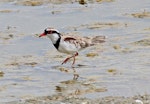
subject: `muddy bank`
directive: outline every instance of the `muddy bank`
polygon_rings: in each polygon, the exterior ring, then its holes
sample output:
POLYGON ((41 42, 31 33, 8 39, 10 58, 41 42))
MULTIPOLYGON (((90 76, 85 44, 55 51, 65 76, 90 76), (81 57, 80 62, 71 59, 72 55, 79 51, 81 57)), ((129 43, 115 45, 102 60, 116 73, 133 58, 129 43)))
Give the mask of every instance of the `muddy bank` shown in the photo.
POLYGON ((60 95, 48 96, 40 97, 24 100, 17 101, 5 103, 6 104, 17 104, 15 103, 20 104, 150 104, 150 95, 139 95, 131 97, 126 97, 114 96, 110 96, 101 98, 93 99, 84 98, 72 97, 61 96, 61 93, 60 95))
POLYGON ((96 3, 94 2, 98 3, 107 2, 112 2, 116 0, 1 0, 1 2, 15 2, 13 3, 17 5, 32 6, 38 6, 49 3, 56 4, 71 3, 71 4, 74 3, 78 3, 82 5, 84 5, 88 3, 96 3))

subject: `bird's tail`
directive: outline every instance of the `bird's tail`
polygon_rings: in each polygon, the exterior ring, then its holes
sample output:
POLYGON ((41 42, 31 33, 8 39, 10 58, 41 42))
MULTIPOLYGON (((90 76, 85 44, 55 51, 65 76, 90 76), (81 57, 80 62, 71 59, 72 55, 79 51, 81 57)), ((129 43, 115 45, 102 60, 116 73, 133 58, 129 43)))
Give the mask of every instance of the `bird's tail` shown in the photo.
POLYGON ((106 36, 96 36, 92 38, 92 44, 97 44, 105 42, 106 38, 106 36))
POLYGON ((95 36, 93 37, 84 37, 82 40, 82 47, 86 47, 95 45, 105 42, 106 38, 105 36, 95 36))

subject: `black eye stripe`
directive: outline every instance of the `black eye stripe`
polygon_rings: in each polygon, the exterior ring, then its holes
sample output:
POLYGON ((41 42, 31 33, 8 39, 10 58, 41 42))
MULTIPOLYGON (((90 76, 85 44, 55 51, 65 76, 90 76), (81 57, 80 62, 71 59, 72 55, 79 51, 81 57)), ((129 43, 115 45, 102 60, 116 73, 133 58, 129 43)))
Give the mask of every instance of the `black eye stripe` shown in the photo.
POLYGON ((52 33, 59 33, 56 31, 52 31, 52 33))
POLYGON ((50 31, 45 30, 45 34, 50 34, 54 33, 59 34, 57 31, 53 30, 48 30, 50 31))

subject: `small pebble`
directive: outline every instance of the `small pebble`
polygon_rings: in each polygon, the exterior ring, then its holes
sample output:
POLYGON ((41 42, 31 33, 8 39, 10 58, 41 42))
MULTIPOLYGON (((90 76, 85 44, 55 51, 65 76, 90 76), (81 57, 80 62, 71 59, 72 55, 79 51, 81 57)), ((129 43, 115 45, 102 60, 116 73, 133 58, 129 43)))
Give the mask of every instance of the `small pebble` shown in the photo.
POLYGON ((138 104, 143 104, 143 102, 142 101, 137 99, 137 100, 134 101, 138 104))

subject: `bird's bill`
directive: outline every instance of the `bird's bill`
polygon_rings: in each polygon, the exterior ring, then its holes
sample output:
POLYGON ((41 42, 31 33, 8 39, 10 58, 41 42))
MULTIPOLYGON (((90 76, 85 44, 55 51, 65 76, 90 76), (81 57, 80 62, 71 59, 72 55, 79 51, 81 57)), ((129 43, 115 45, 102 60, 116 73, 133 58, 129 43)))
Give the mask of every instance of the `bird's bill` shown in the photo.
POLYGON ((44 34, 43 32, 42 35, 41 33, 39 37, 46 36, 45 32, 44 34))

